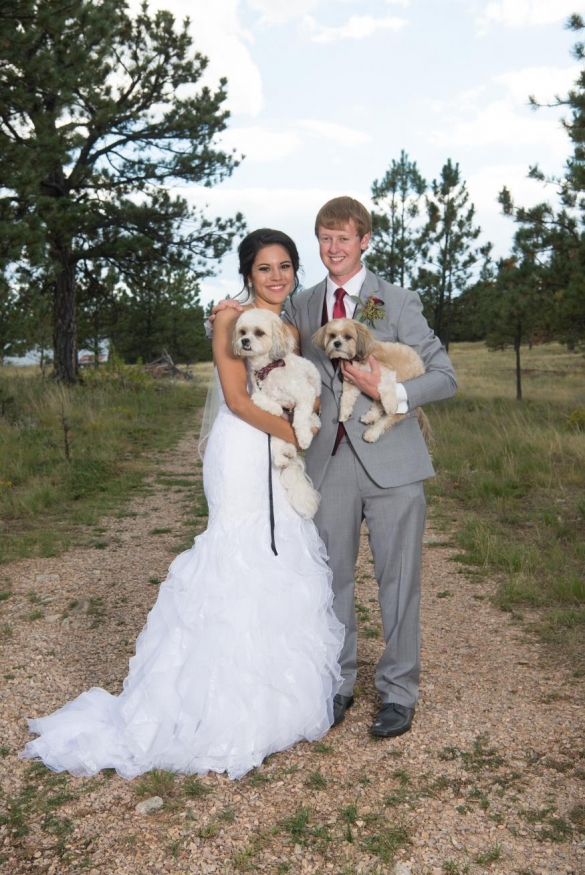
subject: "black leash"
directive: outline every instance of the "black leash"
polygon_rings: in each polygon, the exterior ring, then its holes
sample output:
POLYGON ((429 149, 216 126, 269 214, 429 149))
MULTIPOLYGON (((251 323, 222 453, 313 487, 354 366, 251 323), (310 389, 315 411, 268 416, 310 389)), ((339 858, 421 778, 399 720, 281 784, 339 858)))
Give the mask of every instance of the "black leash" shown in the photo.
POLYGON ((274 508, 273 495, 272 472, 271 440, 271 435, 268 433, 268 474, 269 496, 269 513, 270 521, 271 543, 271 547, 274 554, 276 557, 278 555, 275 542, 275 527, 274 508))

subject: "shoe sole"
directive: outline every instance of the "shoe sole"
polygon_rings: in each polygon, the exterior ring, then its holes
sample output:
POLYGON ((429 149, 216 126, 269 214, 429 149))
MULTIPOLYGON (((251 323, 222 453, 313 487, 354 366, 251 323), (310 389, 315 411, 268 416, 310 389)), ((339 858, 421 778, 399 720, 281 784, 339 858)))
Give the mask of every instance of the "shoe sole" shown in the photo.
POLYGON ((406 733, 411 730, 412 724, 404 728, 398 730, 382 731, 378 731, 374 729, 370 729, 370 734, 375 737, 390 738, 397 737, 406 733))

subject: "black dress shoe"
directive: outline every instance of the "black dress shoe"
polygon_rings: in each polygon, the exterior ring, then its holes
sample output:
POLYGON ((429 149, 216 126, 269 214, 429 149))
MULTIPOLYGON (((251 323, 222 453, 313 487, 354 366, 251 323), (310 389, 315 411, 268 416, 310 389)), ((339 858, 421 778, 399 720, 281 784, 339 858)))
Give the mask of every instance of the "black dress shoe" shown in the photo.
POLYGON ((387 703, 381 707, 375 719, 370 731, 372 735, 382 737, 395 737, 405 733, 410 730, 414 713, 414 709, 393 703, 387 703))
POLYGON ((346 711, 354 704, 354 696, 344 696, 340 694, 335 694, 333 701, 333 711, 334 717, 333 726, 337 726, 344 720, 346 711))

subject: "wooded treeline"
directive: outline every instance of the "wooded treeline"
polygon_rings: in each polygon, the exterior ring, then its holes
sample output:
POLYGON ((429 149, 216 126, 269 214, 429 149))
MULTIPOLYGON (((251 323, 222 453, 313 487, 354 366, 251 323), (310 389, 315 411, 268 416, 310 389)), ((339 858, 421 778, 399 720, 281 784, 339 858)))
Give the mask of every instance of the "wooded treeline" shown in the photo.
MULTIPOLYGON (((365 260, 369 267, 393 283, 419 290, 427 319, 447 347, 451 341, 485 340, 491 349, 512 347, 516 350, 518 393, 520 398, 520 352, 522 345, 557 340, 572 350, 585 346, 585 69, 581 70, 574 87, 566 97, 557 97, 554 104, 567 110, 563 123, 573 149, 562 178, 548 178, 538 165, 526 170, 531 178, 550 184, 551 199, 529 209, 514 204, 513 195, 504 184, 498 198, 504 212, 516 226, 510 254, 494 262, 489 242, 481 242, 474 209, 458 166, 448 159, 437 178, 428 184, 413 161, 404 152, 392 162, 383 179, 373 182, 373 240, 365 260)), ((585 28, 584 18, 573 14, 566 26, 577 33, 585 28)), ((585 60, 585 44, 577 42, 572 53, 582 64, 585 60)), ((538 109, 537 99, 530 97, 532 105, 538 109)))
MULTIPOLYGON (((217 147, 217 138, 228 122, 225 79, 214 92, 200 83, 208 61, 193 48, 187 21, 179 27, 169 12, 150 13, 146 4, 135 18, 119 0, 5 0, 0 13, 0 358, 34 348, 52 352, 56 378, 70 383, 77 379, 77 349, 85 346, 97 352, 105 337, 126 361, 155 359, 164 347, 181 362, 209 358, 210 349, 203 336, 203 311, 199 302, 200 283, 245 230, 243 216, 210 219, 173 191, 191 182, 210 187, 231 174, 239 160, 217 147)), ((502 180, 501 207, 516 227, 510 255, 494 262, 491 244, 483 239, 459 164, 449 158, 431 183, 424 179, 416 163, 404 151, 372 185, 373 233, 365 263, 390 282, 419 290, 428 321, 448 348, 451 341, 484 340, 493 348, 515 347, 519 375, 521 344, 557 340, 577 350, 585 341, 585 68, 569 94, 555 102, 568 110, 564 125, 573 150, 562 179, 550 179, 551 200, 529 209, 518 206, 502 180)), ((566 25, 577 33, 584 29, 583 18, 574 14, 566 25)), ((547 180, 537 165, 528 171, 536 180, 547 180)), ((575 58, 585 61, 584 44, 575 44, 575 58)))
POLYGON ((216 147, 216 136, 227 127, 225 79, 214 92, 200 82, 208 60, 193 49, 187 21, 178 27, 168 11, 150 13, 145 3, 135 18, 119 0, 7 0, 0 6, 0 190, 0 251, 2 283, 0 291, 0 355, 30 347, 31 343, 45 347, 50 335, 56 377, 71 383, 77 378, 77 350, 80 343, 93 346, 107 335, 126 358, 159 354, 162 337, 178 357, 197 358, 202 320, 198 300, 199 281, 210 273, 244 227, 242 216, 211 219, 172 190, 191 182, 210 187, 231 174, 237 158, 216 147))

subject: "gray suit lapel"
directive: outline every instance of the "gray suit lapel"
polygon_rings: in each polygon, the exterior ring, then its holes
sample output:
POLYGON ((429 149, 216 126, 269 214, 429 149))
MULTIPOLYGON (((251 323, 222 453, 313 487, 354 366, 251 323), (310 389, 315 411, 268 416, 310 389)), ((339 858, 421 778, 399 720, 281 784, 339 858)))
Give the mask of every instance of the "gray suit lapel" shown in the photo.
MULTIPOLYGON (((311 336, 321 327, 324 302, 324 298, 326 290, 326 278, 315 287, 308 304, 309 325, 311 336)), ((331 361, 322 350, 315 350, 323 369, 331 379, 336 375, 331 361)))
POLYGON ((370 271, 366 269, 366 276, 362 285, 359 295, 361 301, 364 306, 368 299, 371 295, 378 297, 380 293, 378 278, 370 271))
MULTIPOLYGON (((378 277, 370 271, 366 269, 366 275, 359 294, 360 300, 364 306, 370 296, 378 297, 385 302, 385 294, 381 291, 378 277)), ((385 317, 378 321, 375 327, 369 324, 367 326, 378 339, 384 339, 384 331, 385 317)), ((358 318, 360 307, 358 304, 353 318, 358 318)))

